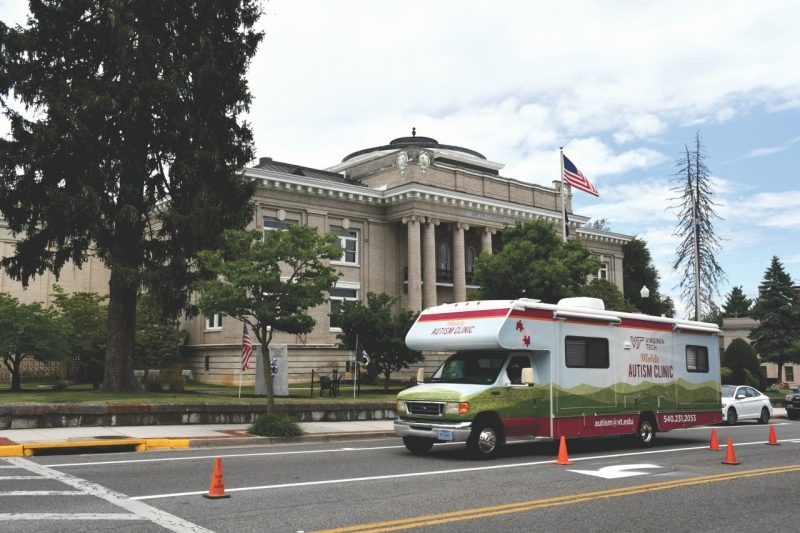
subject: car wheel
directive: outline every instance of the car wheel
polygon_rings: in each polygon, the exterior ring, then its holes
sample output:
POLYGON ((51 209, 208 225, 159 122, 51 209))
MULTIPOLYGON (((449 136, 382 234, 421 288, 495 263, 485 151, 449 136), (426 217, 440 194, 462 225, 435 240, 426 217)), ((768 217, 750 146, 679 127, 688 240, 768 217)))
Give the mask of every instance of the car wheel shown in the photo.
POLYGON ((770 419, 770 415, 769 410, 765 407, 763 407, 761 411, 761 416, 760 414, 759 422, 762 424, 766 424, 768 423, 770 419))
POLYGON ((417 437, 407 436, 402 438, 405 446, 412 454, 419 455, 423 455, 430 451, 434 443, 432 439, 417 437))
POLYGON ((495 456, 502 445, 502 437, 499 429, 495 423, 491 421, 480 422, 476 425, 467 441, 467 449, 473 457, 487 459, 495 456))
POLYGON ((727 424, 733 426, 737 424, 738 416, 736 410, 732 407, 728 409, 727 418, 727 424))
POLYGON ((654 441, 656 432, 653 422, 650 418, 642 418, 639 423, 637 435, 641 443, 646 446, 652 445, 654 441))

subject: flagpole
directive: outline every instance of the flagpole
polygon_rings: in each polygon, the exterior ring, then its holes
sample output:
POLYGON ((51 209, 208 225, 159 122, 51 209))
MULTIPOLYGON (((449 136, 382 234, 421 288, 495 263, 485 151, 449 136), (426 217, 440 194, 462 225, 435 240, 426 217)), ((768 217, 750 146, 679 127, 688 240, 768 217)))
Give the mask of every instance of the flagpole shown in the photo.
POLYGON ((563 145, 560 148, 560 176, 561 186, 560 190, 562 203, 562 240, 565 244, 567 241, 566 216, 566 198, 565 191, 566 193, 564 178, 564 168, 563 145))
POLYGON ((239 382, 239 389, 238 394, 239 400, 241 397, 242 379, 242 375, 243 371, 242 370, 241 364, 240 363, 239 382))
POLYGON ((353 373, 354 377, 353 384, 353 398, 356 399, 356 394, 358 374, 358 353, 359 337, 357 333, 356 340, 355 355, 353 373))

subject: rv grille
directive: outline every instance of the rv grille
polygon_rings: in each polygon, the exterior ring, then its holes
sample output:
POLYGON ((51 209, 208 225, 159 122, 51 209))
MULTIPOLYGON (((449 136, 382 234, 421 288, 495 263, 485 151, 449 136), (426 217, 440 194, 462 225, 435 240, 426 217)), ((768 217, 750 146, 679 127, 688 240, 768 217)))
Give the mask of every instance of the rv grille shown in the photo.
POLYGON ((407 401, 406 406, 409 413, 415 415, 442 416, 446 405, 442 402, 429 402, 407 401))

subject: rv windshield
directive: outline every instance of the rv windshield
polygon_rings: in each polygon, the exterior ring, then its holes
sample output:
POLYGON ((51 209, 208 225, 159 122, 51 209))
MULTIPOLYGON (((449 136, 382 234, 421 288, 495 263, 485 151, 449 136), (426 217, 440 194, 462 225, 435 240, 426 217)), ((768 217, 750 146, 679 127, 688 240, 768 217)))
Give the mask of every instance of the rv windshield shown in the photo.
POLYGON ((459 352, 452 356, 435 372, 430 381, 444 383, 462 383, 487 385, 495 382, 502 366, 508 356, 508 352, 480 351, 470 351, 468 352, 459 352))

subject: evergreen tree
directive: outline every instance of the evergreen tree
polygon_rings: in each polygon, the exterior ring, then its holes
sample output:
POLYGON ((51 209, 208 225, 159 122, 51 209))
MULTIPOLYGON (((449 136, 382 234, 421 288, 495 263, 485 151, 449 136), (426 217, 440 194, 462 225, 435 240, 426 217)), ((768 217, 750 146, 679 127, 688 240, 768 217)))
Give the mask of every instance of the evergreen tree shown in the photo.
POLYGON ((760 289, 760 296, 753 309, 752 317, 759 320, 759 324, 749 333, 752 344, 762 359, 774 363, 778 366, 778 379, 783 380, 782 370, 785 363, 792 360, 793 354, 791 347, 794 342, 800 338, 800 303, 796 297, 791 278, 777 257, 773 256, 771 264, 765 273, 760 289))
POLYGON ((751 345, 743 339, 738 338, 733 340, 724 353, 722 361, 723 366, 731 369, 731 374, 726 383, 733 384, 748 384, 762 390, 766 389, 766 379, 757 356, 751 345))
POLYGON ((661 295, 659 277, 646 242, 638 237, 634 237, 623 246, 624 261, 623 266, 623 276, 624 298, 644 313, 657 316, 663 315, 671 318, 674 314, 674 309, 671 299, 665 296, 661 295), (646 298, 642 298, 641 289, 644 285, 649 289, 650 295, 646 298))
POLYGON ((720 240, 714 231, 713 224, 715 219, 719 218, 714 209, 717 204, 712 199, 713 193, 710 180, 710 173, 705 163, 706 157, 698 130, 696 135, 694 151, 685 146, 685 156, 677 161, 676 185, 672 190, 679 195, 674 199, 678 201, 676 208, 679 221, 674 233, 680 240, 673 265, 673 270, 681 270, 682 275, 680 284, 681 294, 692 317, 696 320, 709 312, 715 296, 719 294, 718 287, 726 278, 724 271, 717 261, 716 256, 721 248, 720 240))
POLYGON ((32 277, 50 270, 57 276, 68 260, 80 266, 91 253, 99 257, 110 271, 107 343, 104 388, 114 392, 134 389, 132 366, 137 294, 143 285, 158 299, 167 312, 196 311, 188 301, 188 288, 199 273, 192 263, 197 250, 216 247, 224 228, 243 227, 253 216, 249 203, 255 187, 240 171, 253 157, 251 129, 241 118, 252 100, 244 74, 263 35, 252 30, 261 13, 257 0, 154 2, 42 0, 30 3, 31 14, 25 27, 0 25, 0 100, 10 124, 10 135, 0 140, 0 212, 17 238, 15 254, 1 260, 9 275, 27 285, 32 277), (28 110, 23 116, 16 101, 28 110))
POLYGON ((753 300, 745 296, 741 286, 735 286, 728 295, 725 304, 723 304, 722 312, 722 316, 726 318, 749 317, 752 311, 753 300))

